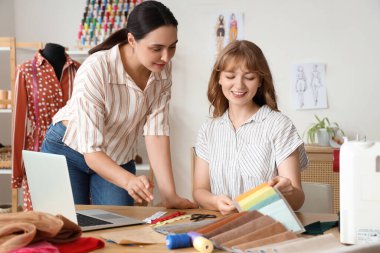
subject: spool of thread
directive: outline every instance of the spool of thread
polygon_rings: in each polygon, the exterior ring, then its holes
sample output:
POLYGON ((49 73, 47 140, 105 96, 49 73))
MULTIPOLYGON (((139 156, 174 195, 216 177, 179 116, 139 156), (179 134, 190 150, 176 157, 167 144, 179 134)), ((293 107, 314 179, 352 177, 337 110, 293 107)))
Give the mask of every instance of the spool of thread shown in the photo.
POLYGON ((204 237, 202 236, 196 236, 192 242, 194 248, 198 251, 202 253, 210 253, 212 252, 214 248, 212 242, 204 237))
POLYGON ((196 232, 190 232, 187 234, 191 237, 193 246, 196 250, 202 253, 209 253, 213 251, 213 246, 212 242, 204 237, 200 234, 196 232))
POLYGON ((185 234, 181 234, 169 235, 166 237, 166 245, 168 249, 174 249, 191 247, 192 246, 191 237, 187 234, 183 233, 185 234))

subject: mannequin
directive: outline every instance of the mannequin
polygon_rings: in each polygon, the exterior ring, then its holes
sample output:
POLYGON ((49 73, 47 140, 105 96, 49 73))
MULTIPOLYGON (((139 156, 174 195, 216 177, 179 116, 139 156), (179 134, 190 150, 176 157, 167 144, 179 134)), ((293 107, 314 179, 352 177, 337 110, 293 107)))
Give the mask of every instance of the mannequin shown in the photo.
POLYGON ((32 210, 32 205, 29 193, 29 190, 22 161, 22 150, 28 150, 39 151, 47 129, 52 122, 52 118, 59 109, 64 106, 70 97, 73 89, 73 82, 76 72, 80 65, 80 63, 70 58, 65 52, 65 48, 59 44, 47 43, 45 48, 37 51, 32 59, 28 60, 17 66, 15 85, 13 120, 12 153, 12 188, 23 188, 23 198, 24 210, 32 210))
POLYGON ((60 80, 63 68, 65 63, 66 63, 66 59, 65 48, 62 46, 57 44, 51 43, 47 43, 44 48, 41 52, 42 55, 53 67, 58 80, 60 80))

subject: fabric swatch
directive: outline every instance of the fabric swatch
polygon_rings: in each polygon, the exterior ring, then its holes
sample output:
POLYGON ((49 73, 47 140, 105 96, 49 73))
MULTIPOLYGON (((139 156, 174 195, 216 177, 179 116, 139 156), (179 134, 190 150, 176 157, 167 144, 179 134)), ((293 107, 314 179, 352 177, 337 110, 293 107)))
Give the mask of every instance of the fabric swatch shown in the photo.
POLYGON ((243 236, 260 229, 268 225, 276 223, 276 221, 270 217, 265 215, 251 221, 247 223, 227 231, 210 238, 210 239, 214 244, 216 247, 220 247, 220 245, 227 242, 243 236))
POLYGON ((234 213, 228 216, 224 217, 221 218, 211 224, 198 229, 194 231, 200 234, 206 234, 221 226, 234 220, 247 213, 248 212, 242 212, 238 213, 234 213))
POLYGON ((262 216, 262 214, 256 211, 249 211, 251 212, 247 212, 243 215, 236 219, 222 225, 218 227, 207 233, 203 234, 204 237, 209 238, 210 238, 219 234, 227 231, 237 227, 241 225, 245 224, 250 221, 262 216))
POLYGON ((280 223, 276 222, 277 223, 270 224, 255 231, 251 232, 245 231, 247 232, 245 235, 235 239, 228 241, 227 242, 222 244, 223 249, 224 248, 231 248, 236 245, 240 245, 246 243, 254 242, 255 241, 273 236, 287 231, 285 227, 280 223))

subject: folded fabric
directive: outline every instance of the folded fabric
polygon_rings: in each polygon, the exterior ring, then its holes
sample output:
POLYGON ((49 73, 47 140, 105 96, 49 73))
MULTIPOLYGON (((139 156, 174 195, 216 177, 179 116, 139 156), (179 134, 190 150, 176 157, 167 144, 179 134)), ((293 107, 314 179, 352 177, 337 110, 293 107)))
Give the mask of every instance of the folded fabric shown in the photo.
MULTIPOLYGON (((248 249, 266 245, 274 243, 280 242, 297 238, 297 236, 294 232, 288 231, 268 237, 261 239, 245 243, 238 245, 232 247, 233 250, 239 252, 243 252, 248 249)), ((294 252, 292 253, 296 252, 298 251, 292 251, 294 252)))
POLYGON ((275 248, 276 252, 281 253, 295 253, 293 252, 302 253, 309 253, 324 252, 330 249, 334 249, 334 250, 338 248, 345 247, 331 234, 325 234, 327 235, 323 235, 309 238, 305 240, 293 242, 286 244, 281 245, 275 248))
POLYGON ((47 241, 43 241, 41 242, 33 243, 27 246, 11 252, 14 253, 60 253, 60 252, 57 247, 56 247, 50 243, 46 242, 47 241))
POLYGON ((44 240, 51 242, 70 242, 80 237, 81 233, 80 227, 64 217, 59 215, 55 216, 47 213, 33 211, 29 212, 25 212, 1 214, 0 217, 0 252, 7 252, 21 248, 33 242, 44 240))
POLYGON ((237 227, 241 225, 245 224, 250 221, 262 216, 262 214, 256 211, 251 211, 245 213, 241 216, 236 219, 226 223, 218 227, 207 233, 204 233, 203 236, 207 238, 210 238, 219 234, 227 231, 237 227))
POLYGON ((246 214, 248 212, 241 212, 239 213, 234 213, 228 216, 224 217, 221 218, 215 221, 211 224, 198 229, 194 231, 200 234, 205 234, 209 233, 215 229, 240 217, 241 216, 246 214))
POLYGON ((226 242, 221 244, 223 248, 231 248, 236 245, 240 245, 246 243, 253 242, 262 239, 270 237, 287 231, 286 228, 280 223, 276 222, 271 224, 270 224, 257 230, 252 232, 246 231, 246 235, 240 237, 226 242))
POLYGON ((276 221, 270 217, 268 216, 262 216, 247 223, 227 231, 210 238, 210 239, 214 244, 217 248, 218 247, 222 244, 235 239, 243 236, 260 229, 270 224, 276 223, 276 221))
POLYGON ((84 253, 93 251, 97 249, 103 248, 105 244, 102 240, 96 238, 90 237, 82 237, 72 242, 61 244, 53 244, 59 249, 59 253, 84 253))
POLYGON ((305 232, 302 234, 313 235, 320 235, 322 234, 326 231, 336 226, 338 226, 338 221, 326 222, 322 222, 318 221, 313 223, 312 223, 304 227, 305 228, 305 232))

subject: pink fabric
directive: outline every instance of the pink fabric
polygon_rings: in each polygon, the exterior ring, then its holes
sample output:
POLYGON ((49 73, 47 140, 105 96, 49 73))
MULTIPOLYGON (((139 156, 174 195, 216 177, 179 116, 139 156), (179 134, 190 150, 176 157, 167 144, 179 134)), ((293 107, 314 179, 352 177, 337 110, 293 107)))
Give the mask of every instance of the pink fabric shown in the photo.
POLYGON ((18 249, 19 250, 12 251, 12 253, 60 253, 57 247, 56 247, 50 243, 43 241, 44 242, 33 243, 26 247, 18 249))

